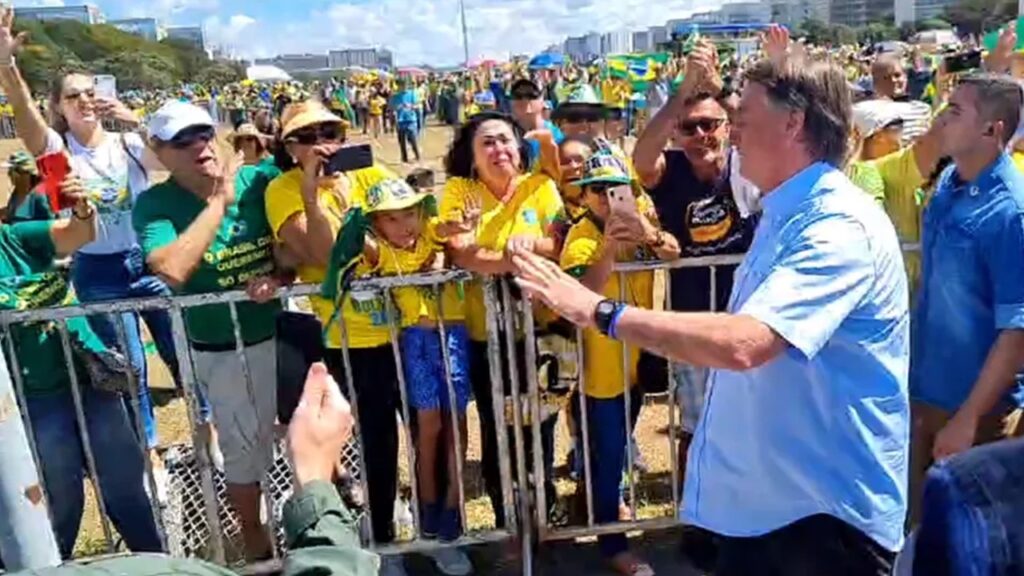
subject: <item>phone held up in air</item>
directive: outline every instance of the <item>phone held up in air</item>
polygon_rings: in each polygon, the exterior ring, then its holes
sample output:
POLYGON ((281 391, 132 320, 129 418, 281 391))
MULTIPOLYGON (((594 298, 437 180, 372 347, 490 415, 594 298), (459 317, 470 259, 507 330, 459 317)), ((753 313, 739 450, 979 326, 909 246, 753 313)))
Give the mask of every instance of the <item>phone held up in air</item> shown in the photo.
POLYGON ((67 156, 63 151, 43 155, 37 159, 37 165, 42 181, 42 187, 53 211, 60 212, 65 209, 73 207, 73 202, 64 197, 61 193, 61 184, 70 172, 70 166, 67 156))
POLYGON ((94 78, 94 88, 96 96, 100 98, 111 99, 115 99, 117 96, 116 79, 113 75, 96 75, 94 78))
POLYGON ((977 69, 981 67, 982 61, 982 52, 978 50, 966 52, 944 57, 945 71, 948 73, 959 73, 977 69))
POLYGON ((609 205, 611 212, 625 213, 637 211, 636 199, 631 188, 628 184, 624 184, 612 187, 607 190, 609 205))
POLYGON ((344 173, 371 167, 373 164, 373 154, 371 145, 367 143, 342 147, 329 157, 326 162, 324 168, 324 175, 331 175, 339 173, 344 173))

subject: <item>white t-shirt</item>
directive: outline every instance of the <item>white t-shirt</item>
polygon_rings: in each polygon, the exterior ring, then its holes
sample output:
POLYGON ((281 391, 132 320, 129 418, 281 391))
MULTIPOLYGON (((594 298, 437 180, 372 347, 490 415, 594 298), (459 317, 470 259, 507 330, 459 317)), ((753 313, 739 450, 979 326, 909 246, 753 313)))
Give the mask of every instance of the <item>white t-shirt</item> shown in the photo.
MULTIPOLYGON (((98 222, 96 239, 79 250, 88 254, 109 254, 127 251, 137 244, 131 217, 135 199, 149 186, 148 177, 141 164, 145 145, 140 135, 133 133, 107 133, 103 142, 95 148, 88 148, 80 144, 69 131, 66 136, 71 168, 81 180, 97 210, 98 222)), ((48 129, 46 155, 66 149, 64 141, 56 131, 48 129)))

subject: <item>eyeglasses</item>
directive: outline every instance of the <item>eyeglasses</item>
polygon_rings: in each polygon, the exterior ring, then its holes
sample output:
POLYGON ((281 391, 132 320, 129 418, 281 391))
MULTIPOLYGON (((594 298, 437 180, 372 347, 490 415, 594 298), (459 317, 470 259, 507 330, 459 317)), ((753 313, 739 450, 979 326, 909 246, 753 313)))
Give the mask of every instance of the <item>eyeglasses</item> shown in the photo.
POLYGON ((609 190, 614 187, 619 185, 608 183, 593 183, 585 186, 586 191, 590 193, 601 195, 606 195, 609 190))
POLYGON ((699 128, 702 134, 707 134, 716 130, 724 124, 726 120, 723 118, 705 118, 701 119, 680 122, 677 127, 682 134, 689 136, 697 134, 699 128))
POLYGON ((171 147, 179 150, 188 148, 198 142, 208 143, 216 138, 215 128, 208 126, 193 126, 185 129, 176 134, 167 144, 171 147))
POLYGON ((332 123, 328 123, 307 127, 296 131, 287 137, 287 141, 294 142, 303 145, 314 145, 321 141, 336 141, 342 138, 343 132, 340 126, 332 123))
POLYGON ((591 123, 596 123, 600 122, 604 119, 600 114, 584 113, 570 113, 562 116, 563 121, 570 124, 591 123))

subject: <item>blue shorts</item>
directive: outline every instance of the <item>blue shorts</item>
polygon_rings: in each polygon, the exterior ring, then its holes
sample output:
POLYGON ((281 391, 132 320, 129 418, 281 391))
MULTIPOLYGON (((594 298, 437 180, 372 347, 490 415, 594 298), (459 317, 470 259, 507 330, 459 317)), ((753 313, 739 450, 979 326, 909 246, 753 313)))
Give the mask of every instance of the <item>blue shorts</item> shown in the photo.
MULTIPOLYGON (((450 405, 439 330, 435 328, 414 326, 403 329, 400 338, 402 361, 410 408, 420 410, 450 409, 450 405)), ((470 397, 468 350, 468 333, 464 325, 446 326, 446 335, 452 384, 456 397, 456 405, 459 413, 465 413, 470 397)))

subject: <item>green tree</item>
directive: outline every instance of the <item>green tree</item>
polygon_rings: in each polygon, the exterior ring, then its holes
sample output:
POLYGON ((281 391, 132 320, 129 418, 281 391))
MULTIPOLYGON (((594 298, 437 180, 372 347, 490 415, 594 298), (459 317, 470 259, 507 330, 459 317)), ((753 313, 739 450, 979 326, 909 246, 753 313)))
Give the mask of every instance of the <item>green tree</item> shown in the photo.
POLYGON ((236 62, 215 62, 201 70, 193 81, 207 86, 221 86, 242 80, 245 76, 244 66, 236 62))
POLYGON ((830 35, 832 43, 835 44, 855 44, 858 40, 858 35, 856 30, 851 27, 840 24, 832 27, 830 35))
POLYGON ((176 63, 163 56, 151 53, 119 53, 95 62, 93 68, 95 72, 115 75, 118 80, 119 89, 171 88, 179 82, 180 74, 176 63))
POLYGON ((832 40, 832 35, 828 25, 820 20, 812 19, 807 19, 794 28, 794 36, 798 38, 802 37, 807 39, 807 41, 813 44, 824 44, 832 40))
POLYGON ((996 29, 1005 23, 1016 18, 1018 9, 1017 0, 961 0, 956 4, 947 8, 944 19, 957 28, 960 34, 981 34, 996 29))
POLYGON ((915 34, 920 30, 918 26, 915 22, 903 22, 899 28, 899 39, 905 42, 910 41, 915 34))
POLYGON ((918 26, 918 31, 939 30, 947 30, 952 28, 952 25, 947 21, 941 18, 933 18, 922 21, 918 26))

